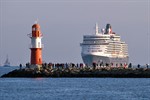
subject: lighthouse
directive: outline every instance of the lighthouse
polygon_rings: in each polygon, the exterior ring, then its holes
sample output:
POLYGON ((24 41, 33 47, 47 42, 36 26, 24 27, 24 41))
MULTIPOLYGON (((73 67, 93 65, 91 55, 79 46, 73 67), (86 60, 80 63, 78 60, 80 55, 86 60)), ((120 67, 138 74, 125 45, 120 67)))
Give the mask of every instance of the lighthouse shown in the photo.
POLYGON ((41 41, 42 37, 42 34, 40 30, 40 25, 37 23, 35 23, 32 27, 32 33, 30 34, 31 42, 30 48, 31 52, 31 57, 30 61, 31 65, 42 65, 42 49, 43 45, 41 41))

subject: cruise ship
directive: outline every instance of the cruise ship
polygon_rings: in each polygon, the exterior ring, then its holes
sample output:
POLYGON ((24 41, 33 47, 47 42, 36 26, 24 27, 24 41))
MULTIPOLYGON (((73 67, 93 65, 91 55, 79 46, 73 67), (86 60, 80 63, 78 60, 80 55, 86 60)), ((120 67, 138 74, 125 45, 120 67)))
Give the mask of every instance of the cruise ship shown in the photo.
POLYGON ((101 32, 99 32, 98 24, 96 22, 95 33, 91 35, 84 35, 83 37, 83 41, 80 45, 82 49, 81 51, 81 55, 84 63, 89 66, 90 66, 94 63, 95 63, 100 66, 110 66, 114 67, 127 66, 128 64, 129 58, 128 51, 128 47, 126 43, 122 41, 120 36, 114 32, 112 32, 112 28, 110 24, 107 24, 105 29, 101 29, 101 32))

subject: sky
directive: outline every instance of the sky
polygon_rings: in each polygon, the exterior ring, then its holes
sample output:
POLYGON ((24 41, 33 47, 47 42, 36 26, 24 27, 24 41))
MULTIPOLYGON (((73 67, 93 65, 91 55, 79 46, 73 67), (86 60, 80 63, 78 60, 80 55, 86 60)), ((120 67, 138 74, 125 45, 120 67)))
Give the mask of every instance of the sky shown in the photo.
POLYGON ((56 63, 57 62, 61 63, 70 62, 78 63, 83 62, 81 56, 81 49, 80 44, 83 40, 83 35, 89 35, 94 33, 94 28, 96 21, 99 25, 99 28, 105 28, 106 24, 110 23, 113 31, 121 36, 122 41, 125 41, 128 45, 129 58, 129 62, 136 64, 143 64, 150 63, 150 0, 0 0, 0 64, 2 66, 6 59, 7 54, 12 65, 17 65, 21 64, 25 65, 25 63, 30 62, 30 51, 29 46, 31 41, 27 34, 31 33, 31 28, 37 19, 41 27, 41 31, 43 35, 42 42, 44 44, 43 53, 43 61, 48 62, 52 62, 56 63))

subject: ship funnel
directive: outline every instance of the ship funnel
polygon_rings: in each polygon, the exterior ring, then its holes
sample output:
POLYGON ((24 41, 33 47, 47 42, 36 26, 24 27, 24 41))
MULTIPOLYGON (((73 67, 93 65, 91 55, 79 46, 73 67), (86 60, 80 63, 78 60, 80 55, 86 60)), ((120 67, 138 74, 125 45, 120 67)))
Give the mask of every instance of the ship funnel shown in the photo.
POLYGON ((106 34, 111 34, 112 33, 112 29, 110 24, 107 24, 106 27, 105 32, 106 30, 106 34))

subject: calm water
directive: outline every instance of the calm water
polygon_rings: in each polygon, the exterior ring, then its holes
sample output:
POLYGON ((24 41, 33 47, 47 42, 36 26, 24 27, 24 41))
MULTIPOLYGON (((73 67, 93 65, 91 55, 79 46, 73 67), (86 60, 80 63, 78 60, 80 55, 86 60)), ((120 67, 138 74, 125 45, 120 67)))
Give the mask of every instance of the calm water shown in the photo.
POLYGON ((120 78, 0 78, 0 100, 150 100, 150 79, 146 79, 142 78, 141 79, 135 78, 136 79, 120 78))
MULTIPOLYGON (((150 100, 150 78, 100 78, 0 78, 0 100, 150 100)), ((2 68, 1 66, 0 70, 0 74, 2 74, 6 73, 11 70, 18 68, 19 67, 7 68, 2 68)))

